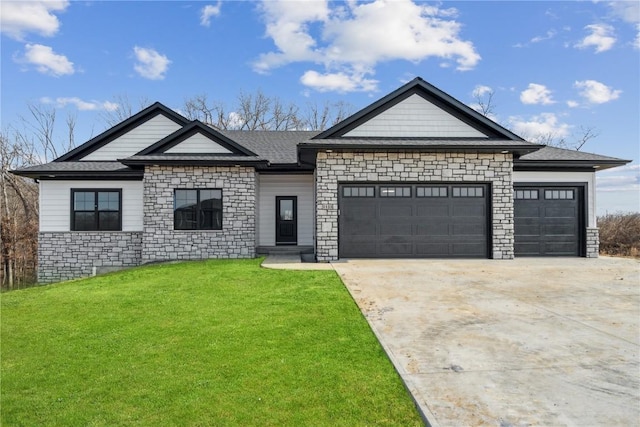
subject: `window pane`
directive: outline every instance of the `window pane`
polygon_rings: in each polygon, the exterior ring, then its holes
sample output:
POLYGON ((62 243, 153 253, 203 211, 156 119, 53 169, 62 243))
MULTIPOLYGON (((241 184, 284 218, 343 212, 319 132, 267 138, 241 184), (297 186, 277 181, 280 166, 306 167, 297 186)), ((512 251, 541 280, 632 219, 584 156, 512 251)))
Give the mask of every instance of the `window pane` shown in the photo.
POLYGON ((174 228, 178 230, 190 230, 197 229, 197 224, 196 207, 194 204, 192 207, 184 208, 177 209, 174 214, 174 228))
POLYGON ((118 212, 103 211, 105 212, 99 212, 98 215, 99 220, 98 229, 102 231, 115 231, 119 230, 119 216, 118 212))
POLYGON ((366 190, 366 196, 369 197, 374 197, 374 188, 372 187, 367 187, 366 190))
POLYGON ((103 211, 119 211, 119 192, 98 192, 98 210, 103 211))
POLYGON ((96 219, 95 212, 91 211, 92 212, 74 212, 74 231, 92 231, 96 230, 96 219))
POLYGON ((349 187, 344 187, 343 190, 343 196, 346 197, 350 197, 351 195, 351 188, 349 187))
POLYGON ((460 188, 454 187, 453 190, 453 196, 456 197, 460 197, 460 188))
POLYGON ((175 190, 175 209, 191 208, 192 206, 194 209, 197 202, 197 190, 175 190))
POLYGON ((93 211, 95 207, 95 192, 74 192, 74 211, 93 211))
POLYGON ((285 200, 280 200, 280 220, 283 220, 288 221, 293 220, 293 200, 289 200, 283 199, 285 200))

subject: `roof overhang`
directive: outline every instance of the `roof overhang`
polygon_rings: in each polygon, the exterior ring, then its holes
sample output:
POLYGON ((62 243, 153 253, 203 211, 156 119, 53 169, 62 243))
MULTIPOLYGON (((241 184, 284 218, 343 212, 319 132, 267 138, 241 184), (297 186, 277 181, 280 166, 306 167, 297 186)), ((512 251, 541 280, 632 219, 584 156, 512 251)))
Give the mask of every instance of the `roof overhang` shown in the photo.
POLYGON ((10 172, 16 175, 39 180, 94 180, 98 179, 109 180, 141 180, 145 172, 141 169, 134 169, 118 171, 95 171, 79 170, 75 171, 65 170, 43 170, 31 169, 29 170, 12 170, 10 172))
POLYGON ((447 144, 427 145, 399 143, 395 144, 387 140, 384 144, 338 143, 307 142, 298 144, 298 156, 301 162, 315 165, 317 152, 352 152, 356 151, 361 152, 401 151, 424 152, 473 152, 494 153, 511 154, 516 158, 526 154, 534 152, 540 149, 543 145, 529 144, 489 144, 485 143, 476 145, 472 144, 447 144))
POLYGON ((622 166, 630 162, 630 160, 604 160, 600 161, 594 160, 514 160, 514 171, 549 171, 554 170, 587 171, 599 171, 616 167, 622 166))
POLYGON ((117 160, 125 165, 132 167, 142 166, 161 165, 192 166, 244 166, 251 167, 266 166, 270 163, 265 159, 255 157, 237 156, 198 156, 170 155, 154 156, 137 155, 122 159, 117 160))

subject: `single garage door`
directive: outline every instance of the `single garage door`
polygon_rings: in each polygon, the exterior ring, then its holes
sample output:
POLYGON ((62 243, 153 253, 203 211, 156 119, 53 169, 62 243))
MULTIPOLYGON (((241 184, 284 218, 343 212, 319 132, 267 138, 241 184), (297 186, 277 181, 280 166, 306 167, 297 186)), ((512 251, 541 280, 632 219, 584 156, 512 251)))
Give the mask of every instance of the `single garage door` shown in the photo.
POLYGON ((583 193, 582 187, 516 186, 514 192, 515 256, 582 256, 582 243, 583 193))
POLYGON ((339 186, 339 257, 391 258, 459 257, 488 257, 487 215, 489 195, 488 187, 482 184, 476 185, 442 184, 427 185, 419 184, 344 184, 339 186))

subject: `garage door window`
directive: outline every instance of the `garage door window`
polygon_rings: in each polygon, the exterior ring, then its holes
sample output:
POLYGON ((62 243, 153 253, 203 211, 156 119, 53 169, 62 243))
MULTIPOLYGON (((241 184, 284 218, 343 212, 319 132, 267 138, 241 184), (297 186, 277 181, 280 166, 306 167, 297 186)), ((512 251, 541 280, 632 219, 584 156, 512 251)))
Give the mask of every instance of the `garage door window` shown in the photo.
POLYGON ((427 198, 436 197, 448 197, 447 187, 416 187, 416 197, 429 197, 427 198))
POLYGON ((516 200, 537 200, 539 196, 538 190, 516 190, 514 196, 516 200))
POLYGON ((483 187, 453 187, 452 192, 452 197, 484 197, 483 187))
POLYGON ((573 200, 574 198, 574 190, 545 190, 545 199, 550 200, 573 200))
POLYGON ((374 187, 368 187, 345 186, 343 189, 343 197, 374 197, 375 193, 374 187))
POLYGON ((411 187, 380 187, 380 197, 411 197, 411 187))

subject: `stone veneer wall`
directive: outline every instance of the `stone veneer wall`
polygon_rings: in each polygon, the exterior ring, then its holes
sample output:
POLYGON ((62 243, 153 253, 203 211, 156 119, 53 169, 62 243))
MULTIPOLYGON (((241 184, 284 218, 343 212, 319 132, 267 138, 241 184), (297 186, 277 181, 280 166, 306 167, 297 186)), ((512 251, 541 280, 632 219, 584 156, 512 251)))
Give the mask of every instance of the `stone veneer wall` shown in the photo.
POLYGON ((355 182, 401 182, 475 182, 490 183, 492 195, 491 205, 492 227, 492 258, 497 259, 512 259, 514 255, 513 188, 512 175, 513 163, 511 154, 469 152, 465 153, 436 153, 400 151, 396 152, 318 152, 316 161, 316 231, 317 235, 316 254, 318 261, 330 261, 338 259, 338 183, 355 182))
POLYGON ((40 232, 38 243, 38 283, 48 283, 77 278, 91 276, 95 266, 98 272, 119 267, 129 267, 139 265, 141 261, 142 243, 142 232, 79 232, 72 231, 68 232, 40 232))
POLYGON ((149 166, 145 168, 143 183, 144 187, 144 232, 142 246, 142 262, 170 260, 178 260, 216 258, 251 258, 255 256, 256 228, 256 174, 254 168, 240 167, 149 166), (174 230, 174 189, 222 189, 223 199, 223 223, 222 230, 205 230, 201 231, 181 230, 174 230))
POLYGON ((593 227, 587 227, 586 232, 586 258, 597 258, 599 255, 599 244, 600 246, 599 237, 599 228, 593 227))

